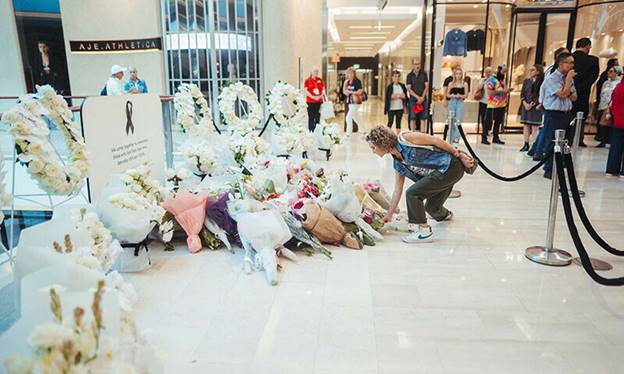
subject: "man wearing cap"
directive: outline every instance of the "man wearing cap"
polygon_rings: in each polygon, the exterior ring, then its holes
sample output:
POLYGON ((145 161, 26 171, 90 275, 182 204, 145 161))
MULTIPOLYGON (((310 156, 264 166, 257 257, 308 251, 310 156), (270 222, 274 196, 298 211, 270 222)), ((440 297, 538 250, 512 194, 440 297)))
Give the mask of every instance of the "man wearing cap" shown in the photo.
POLYGON ((124 94, 124 84, 123 79, 126 69, 118 65, 113 65, 111 68, 111 74, 106 84, 106 95, 111 96, 118 96, 124 94))

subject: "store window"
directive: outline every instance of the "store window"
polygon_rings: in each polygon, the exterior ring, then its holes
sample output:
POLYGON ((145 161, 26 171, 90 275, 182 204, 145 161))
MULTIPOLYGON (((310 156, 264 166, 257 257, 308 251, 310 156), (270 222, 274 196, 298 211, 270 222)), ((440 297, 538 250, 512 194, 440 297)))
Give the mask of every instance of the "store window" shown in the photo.
MULTIPOLYGON (((260 0, 163 0, 162 7, 165 35, 165 53, 169 93, 174 93, 177 86, 181 83, 196 83, 209 98, 211 108, 216 111, 217 105, 216 99, 222 87, 231 82, 240 81, 252 87, 257 92, 261 92, 260 77, 260 32, 259 28, 260 0)), ((220 118, 214 113, 214 119, 220 118)))

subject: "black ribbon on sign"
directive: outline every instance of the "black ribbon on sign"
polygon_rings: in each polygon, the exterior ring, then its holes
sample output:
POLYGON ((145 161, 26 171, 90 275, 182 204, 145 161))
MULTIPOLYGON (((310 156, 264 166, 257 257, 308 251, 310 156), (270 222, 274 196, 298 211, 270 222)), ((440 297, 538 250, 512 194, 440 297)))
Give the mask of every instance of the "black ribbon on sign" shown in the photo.
POLYGON ((133 105, 131 101, 127 101, 126 104, 126 118, 127 116, 126 131, 127 135, 129 135, 130 131, 134 134, 134 125, 132 121, 133 107, 133 105))

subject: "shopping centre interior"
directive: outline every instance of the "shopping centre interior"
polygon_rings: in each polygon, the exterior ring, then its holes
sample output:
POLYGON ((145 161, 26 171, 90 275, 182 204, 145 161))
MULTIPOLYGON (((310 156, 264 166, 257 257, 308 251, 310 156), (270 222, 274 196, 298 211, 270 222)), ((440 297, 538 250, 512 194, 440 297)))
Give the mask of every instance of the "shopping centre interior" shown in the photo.
MULTIPOLYGON (((552 66, 558 47, 575 52, 578 40, 588 38, 600 72, 610 72, 612 59, 624 60, 624 0, 0 0, 0 284, 0 373, 245 373, 288 374, 623 373, 624 337, 624 157, 620 172, 609 169, 614 148, 624 142, 624 120, 603 124, 600 89, 592 83, 587 115, 579 120, 571 110, 563 128, 571 138, 539 161, 519 150, 524 146, 526 84, 535 65, 552 66), (415 244, 413 238, 425 226, 413 219, 409 191, 425 178, 440 178, 449 171, 434 170, 407 182, 396 215, 390 213, 401 168, 416 176, 401 152, 413 144, 404 135, 394 142, 399 154, 376 155, 375 126, 386 126, 395 71, 405 84, 416 60, 427 80, 420 138, 442 152, 466 170, 442 198, 449 214, 440 219, 427 207, 439 191, 417 197, 435 240, 415 244), (505 65, 507 88, 500 144, 483 144, 484 118, 479 115, 484 71, 505 65), (460 67, 467 85, 461 118, 453 122, 445 82, 460 67), (321 131, 308 132, 312 72, 317 71, 325 92, 318 102, 321 131), (356 105, 349 76, 351 68, 367 95, 356 105), (330 222, 322 233, 308 223, 313 213, 330 222), (123 72, 122 95, 114 96, 109 82, 123 72), (357 132, 346 133, 351 109, 358 113, 357 132), (476 171, 462 163, 462 157, 478 161, 476 171), (552 158, 555 165, 551 175, 540 168, 552 158), (127 239, 144 225, 148 229, 137 239, 127 239), (323 240, 323 236, 342 230, 337 240, 323 240), (581 122, 584 126, 584 148, 578 144, 581 122), (339 207, 341 192, 353 203, 339 207), (452 44, 460 34, 466 47, 452 44)), ((413 101, 401 99, 402 130, 409 130, 413 101)))

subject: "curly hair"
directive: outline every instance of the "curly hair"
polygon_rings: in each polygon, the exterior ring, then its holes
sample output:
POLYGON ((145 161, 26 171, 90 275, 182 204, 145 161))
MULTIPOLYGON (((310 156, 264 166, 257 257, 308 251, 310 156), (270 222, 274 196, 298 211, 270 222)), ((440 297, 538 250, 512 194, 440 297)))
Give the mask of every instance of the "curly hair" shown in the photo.
POLYGON ((374 127, 366 137, 366 141, 371 143, 377 147, 387 149, 396 147, 398 140, 396 134, 387 128, 382 126, 374 127))

